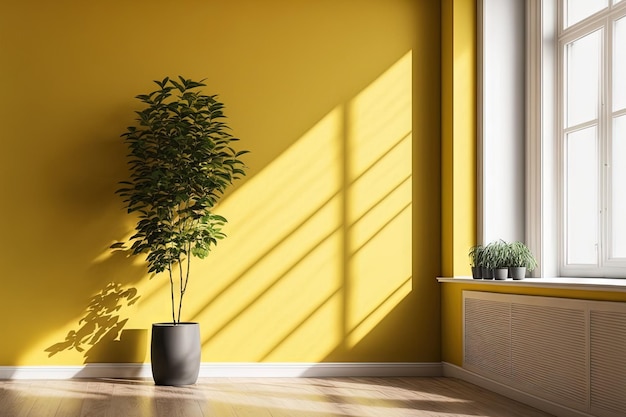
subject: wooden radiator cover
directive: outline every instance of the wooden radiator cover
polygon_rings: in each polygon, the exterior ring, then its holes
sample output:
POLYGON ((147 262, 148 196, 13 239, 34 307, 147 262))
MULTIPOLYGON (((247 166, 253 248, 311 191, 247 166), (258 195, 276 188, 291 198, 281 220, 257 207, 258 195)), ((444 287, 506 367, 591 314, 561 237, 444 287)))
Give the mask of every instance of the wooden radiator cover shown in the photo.
POLYGON ((470 371, 527 393, 573 409, 604 417, 626 416, 626 303, 608 302, 470 291, 463 291, 463 302, 464 368, 470 371))

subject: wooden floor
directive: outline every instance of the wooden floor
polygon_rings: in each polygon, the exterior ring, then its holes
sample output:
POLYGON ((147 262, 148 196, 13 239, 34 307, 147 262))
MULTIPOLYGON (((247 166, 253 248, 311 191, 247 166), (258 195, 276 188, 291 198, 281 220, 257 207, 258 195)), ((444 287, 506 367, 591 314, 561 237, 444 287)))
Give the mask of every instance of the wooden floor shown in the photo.
POLYGON ((229 416, 272 417, 371 416, 389 417, 400 416, 415 416, 528 417, 545 417, 550 415, 454 378, 317 378, 217 378, 199 380, 196 385, 185 387, 158 387, 148 380, 86 379, 45 381, 5 380, 0 382, 0 417, 57 417, 90 416, 124 417, 141 416, 188 417, 229 416))

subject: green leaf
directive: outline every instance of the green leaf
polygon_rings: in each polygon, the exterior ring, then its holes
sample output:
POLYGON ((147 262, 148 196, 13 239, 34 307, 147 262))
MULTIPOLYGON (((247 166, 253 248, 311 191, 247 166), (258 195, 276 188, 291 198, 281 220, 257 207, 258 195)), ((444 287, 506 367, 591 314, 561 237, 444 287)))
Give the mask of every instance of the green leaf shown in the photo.
POLYGON ((186 88, 184 81, 183 79, 181 84, 173 80, 170 80, 170 83, 174 85, 181 93, 185 92, 186 88))

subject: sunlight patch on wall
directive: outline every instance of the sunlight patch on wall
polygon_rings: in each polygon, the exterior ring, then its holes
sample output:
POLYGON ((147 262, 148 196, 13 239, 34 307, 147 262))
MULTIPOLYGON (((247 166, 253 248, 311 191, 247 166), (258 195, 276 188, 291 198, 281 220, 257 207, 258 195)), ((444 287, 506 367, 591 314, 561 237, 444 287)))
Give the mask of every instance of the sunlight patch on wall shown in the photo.
POLYGON ((341 113, 338 109, 330 113, 288 150, 239 188, 219 209, 231 222, 228 227, 228 238, 222 242, 201 272, 212 277, 211 293, 194 300, 196 313, 193 319, 202 322, 205 345, 205 360, 290 360, 319 360, 339 342, 341 335, 339 317, 342 261, 341 210, 341 113), (322 328, 325 336, 314 338, 322 328), (317 343, 311 343, 312 336, 317 343))
POLYGON ((201 294, 194 294, 192 319, 203 323, 203 361, 319 361, 340 346, 350 349, 373 330, 412 290, 412 56, 409 52, 350 102, 333 110, 280 156, 235 191, 217 210, 230 220, 227 231, 229 236, 202 267, 202 271, 209 279, 201 294))
POLYGON ((353 100, 349 105, 347 132, 347 221, 348 225, 347 248, 349 260, 347 283, 348 292, 347 313, 348 347, 354 346, 380 322, 392 308, 411 291, 412 263, 412 87, 412 55, 410 51, 392 67, 353 100))

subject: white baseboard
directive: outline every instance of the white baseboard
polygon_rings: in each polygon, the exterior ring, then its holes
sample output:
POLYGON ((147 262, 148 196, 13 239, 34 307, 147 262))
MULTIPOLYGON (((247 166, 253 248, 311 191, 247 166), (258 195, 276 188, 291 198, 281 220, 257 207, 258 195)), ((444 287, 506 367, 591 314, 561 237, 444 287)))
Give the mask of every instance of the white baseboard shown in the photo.
POLYGON ((30 379, 34 380, 47 379, 56 380, 78 378, 136 378, 151 377, 151 373, 150 364, 87 364, 80 366, 8 366, 0 367, 0 379, 30 379))
MULTIPOLYGON (((442 363, 202 363, 199 376, 204 377, 385 377, 408 376, 442 376, 442 363)), ((151 378, 151 369, 150 364, 109 364, 102 363, 79 366, 20 366, 12 367, 8 366, 0 367, 0 379, 61 379, 84 378, 151 378)))
POLYGON ((489 379, 447 362, 443 362, 442 365, 443 376, 457 378, 520 402, 559 417, 593 417, 592 415, 566 407, 562 405, 540 398, 496 381, 489 379))

